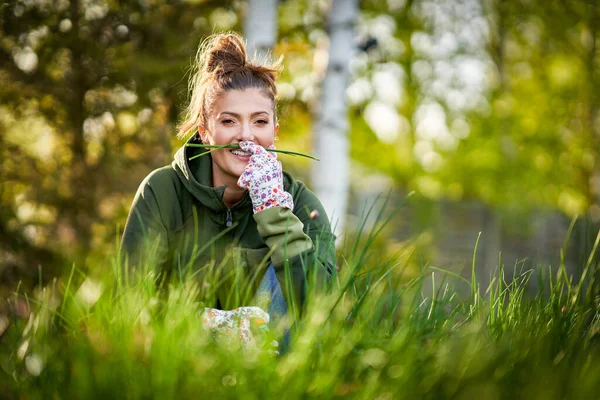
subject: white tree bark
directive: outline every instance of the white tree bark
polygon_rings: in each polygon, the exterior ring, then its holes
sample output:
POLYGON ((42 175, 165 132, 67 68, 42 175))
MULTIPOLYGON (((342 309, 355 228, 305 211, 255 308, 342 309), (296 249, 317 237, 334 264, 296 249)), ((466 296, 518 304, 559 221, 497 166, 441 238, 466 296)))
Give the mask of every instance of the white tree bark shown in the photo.
POLYGON ((277 0, 248 0, 245 22, 245 36, 247 43, 247 51, 250 58, 254 60, 267 60, 277 40, 277 0))
POLYGON ((330 41, 330 46, 328 64, 322 88, 316 126, 313 134, 314 140, 314 152, 321 161, 313 163, 312 178, 312 185, 334 226, 335 233, 340 239, 345 229, 348 198, 350 165, 349 152, 349 125, 347 117, 346 90, 349 78, 349 62, 353 53, 354 41, 354 26, 358 13, 358 0, 333 0, 328 19, 328 26, 330 41))

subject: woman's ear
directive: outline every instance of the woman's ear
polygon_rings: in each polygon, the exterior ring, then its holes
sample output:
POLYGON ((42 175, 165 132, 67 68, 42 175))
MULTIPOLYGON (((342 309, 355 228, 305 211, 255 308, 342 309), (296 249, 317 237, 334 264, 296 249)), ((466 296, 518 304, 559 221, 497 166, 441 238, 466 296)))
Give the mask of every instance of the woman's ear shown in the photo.
POLYGON ((203 125, 199 125, 198 128, 198 134, 202 142, 202 143, 207 144, 207 136, 206 131, 203 125))

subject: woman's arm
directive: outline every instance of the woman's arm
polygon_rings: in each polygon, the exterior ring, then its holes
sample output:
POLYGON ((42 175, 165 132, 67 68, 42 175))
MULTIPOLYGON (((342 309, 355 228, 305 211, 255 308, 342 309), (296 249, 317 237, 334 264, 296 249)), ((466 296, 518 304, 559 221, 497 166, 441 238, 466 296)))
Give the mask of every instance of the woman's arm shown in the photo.
POLYGON ((168 245, 167 231, 161 220, 155 187, 161 186, 155 183, 154 173, 148 176, 141 184, 136 194, 132 204, 122 237, 120 252, 122 275, 126 272, 155 270, 167 261, 168 245))
POLYGON ((302 190, 294 196, 284 190, 283 175, 281 164, 277 159, 276 154, 267 152, 264 148, 251 142, 241 142, 239 147, 252 153, 249 163, 237 182, 239 186, 247 189, 252 200, 254 216, 259 233, 271 251, 271 259, 289 307, 294 309, 294 315, 299 315, 304 301, 307 277, 321 283, 325 283, 333 270, 335 262, 335 255, 331 244, 333 238, 325 212, 317 198, 309 190, 302 190), (297 215, 305 214, 307 219, 311 219, 311 213, 314 209, 322 216, 306 226, 297 215))
POLYGON ((293 305, 298 313, 305 300, 306 280, 314 279, 317 284, 323 285, 328 281, 335 266, 335 258, 334 237, 325 227, 310 223, 309 235, 305 231, 305 226, 301 221, 291 210, 281 207, 274 207, 261 212, 254 215, 259 233, 272 252, 271 260, 289 306, 293 305))
POLYGON ((335 242, 336 238, 332 231, 327 213, 316 195, 301 183, 297 183, 297 188, 298 194, 294 195, 295 203, 294 213, 299 219, 303 225, 303 230, 312 240, 315 259, 311 261, 313 268, 319 267, 325 275, 328 281, 336 270, 336 255, 335 242))

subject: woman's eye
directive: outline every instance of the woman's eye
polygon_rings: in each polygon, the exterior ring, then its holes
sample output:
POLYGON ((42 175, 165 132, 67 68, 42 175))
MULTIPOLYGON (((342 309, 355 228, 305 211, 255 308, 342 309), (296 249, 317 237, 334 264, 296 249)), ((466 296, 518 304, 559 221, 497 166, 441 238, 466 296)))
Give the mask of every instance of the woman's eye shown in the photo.
POLYGON ((221 121, 223 122, 221 123, 225 124, 229 124, 235 122, 231 119, 226 119, 221 121))
POLYGON ((268 124, 268 121, 266 120, 257 120, 257 123, 262 124, 268 124))

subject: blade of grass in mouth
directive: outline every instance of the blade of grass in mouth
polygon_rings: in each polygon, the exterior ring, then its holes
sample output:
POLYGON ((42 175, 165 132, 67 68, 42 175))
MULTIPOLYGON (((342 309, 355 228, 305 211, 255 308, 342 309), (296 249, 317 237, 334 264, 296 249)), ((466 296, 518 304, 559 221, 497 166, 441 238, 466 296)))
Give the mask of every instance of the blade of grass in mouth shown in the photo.
MULTIPOLYGON (((221 149, 240 149, 240 145, 213 145, 203 144, 187 143, 186 146, 191 147, 210 149, 209 151, 190 157, 190 161, 197 158, 221 149)), ((313 160, 320 161, 318 158, 308 155, 302 153, 285 150, 275 149, 271 149, 265 148, 267 151, 279 153, 288 155, 297 156, 308 158, 313 160)))

